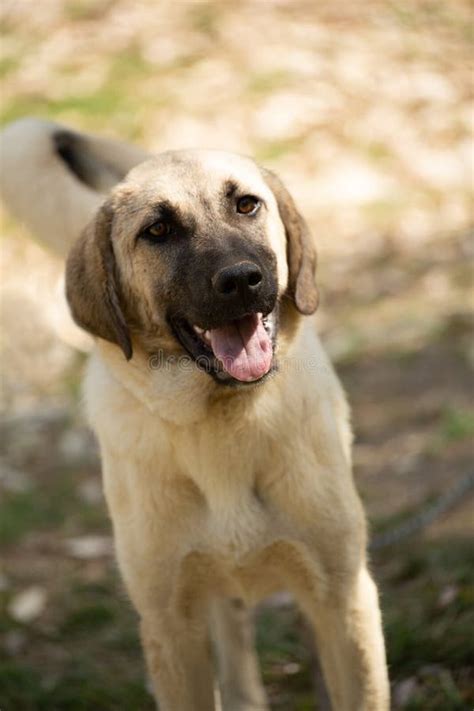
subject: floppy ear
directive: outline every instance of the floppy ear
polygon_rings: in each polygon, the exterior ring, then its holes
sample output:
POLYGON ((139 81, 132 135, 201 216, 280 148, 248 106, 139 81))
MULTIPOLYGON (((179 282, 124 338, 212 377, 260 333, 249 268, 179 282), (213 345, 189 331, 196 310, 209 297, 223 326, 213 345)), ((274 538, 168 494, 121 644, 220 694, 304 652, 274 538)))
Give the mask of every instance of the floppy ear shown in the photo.
POLYGON ((132 348, 130 336, 123 312, 120 305, 119 286, 116 264, 111 239, 113 210, 109 200, 99 210, 93 222, 89 224, 81 236, 74 245, 68 257, 66 267, 66 294, 72 315, 77 324, 90 333, 120 346, 128 361, 132 356, 132 348))
POLYGON ((319 300, 318 290, 315 283, 316 257, 316 250, 306 222, 298 211, 292 197, 279 178, 270 171, 264 170, 263 174, 266 182, 276 197, 279 213, 285 229, 287 241, 287 257, 289 273, 288 293, 293 299, 297 309, 301 314, 308 315, 316 311, 319 300))

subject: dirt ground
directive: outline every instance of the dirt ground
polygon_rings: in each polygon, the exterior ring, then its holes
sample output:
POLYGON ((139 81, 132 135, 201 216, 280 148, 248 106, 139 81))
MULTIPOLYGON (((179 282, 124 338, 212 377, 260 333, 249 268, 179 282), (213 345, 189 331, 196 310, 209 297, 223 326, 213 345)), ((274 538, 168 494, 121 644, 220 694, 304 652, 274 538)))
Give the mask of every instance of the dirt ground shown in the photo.
MULTIPOLYGON (((473 386, 472 80, 472 6, 466 2, 308 2, 273 0, 171 2, 90 0, 4 1, 1 7, 1 124, 24 115, 38 115, 142 143, 155 150, 191 146, 226 148, 251 154, 283 176, 311 225, 319 248, 319 280, 322 296, 318 326, 348 393, 353 408, 355 474, 374 536, 426 507, 472 470, 474 425, 473 386)), ((4 711, 143 711, 154 708, 147 690, 136 631, 136 619, 120 583, 111 554, 110 527, 103 503, 96 446, 80 411, 80 373, 86 356, 60 339, 57 282, 62 266, 5 214, 2 231, 2 410, 0 454, 0 708, 4 711)), ((381 591, 395 709, 454 711, 474 706, 474 650, 473 497, 467 493, 456 507, 414 537, 373 553, 372 567, 381 591)), ((287 599, 259 610, 257 640, 264 678, 274 710, 301 711, 319 708, 312 685, 313 664, 304 624, 287 599)))

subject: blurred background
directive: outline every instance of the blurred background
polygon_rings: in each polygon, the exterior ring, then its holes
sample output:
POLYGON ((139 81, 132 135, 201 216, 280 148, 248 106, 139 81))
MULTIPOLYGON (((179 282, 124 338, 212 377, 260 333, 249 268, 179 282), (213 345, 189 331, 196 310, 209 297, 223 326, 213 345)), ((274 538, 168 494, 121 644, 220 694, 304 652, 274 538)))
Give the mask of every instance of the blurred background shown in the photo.
MULTIPOLYGON (((422 511, 440 496, 448 495, 472 466, 473 441, 472 240, 472 4, 458 0, 364 2, 277 0, 185 0, 3 0, 1 7, 1 124, 26 115, 48 117, 82 129, 134 141, 156 151, 194 146, 221 148, 250 154, 282 176, 309 222, 319 247, 320 331, 348 392, 353 407, 355 475, 375 535, 422 511)), ((4 216, 1 241, 2 397, 0 497, 0 705, 3 711, 145 711, 154 707, 145 686, 135 618, 121 586, 111 554, 110 528, 102 498, 96 447, 81 415, 80 376, 85 356, 58 339, 57 283, 63 267, 8 216, 4 216)), ((473 708, 474 507, 468 492, 456 506, 417 534, 373 553, 371 565, 381 590, 395 709, 452 710, 473 708)), ((313 664, 299 617, 284 597, 259 613, 258 642, 264 678, 274 710, 301 711, 318 708, 312 686, 313 664)))

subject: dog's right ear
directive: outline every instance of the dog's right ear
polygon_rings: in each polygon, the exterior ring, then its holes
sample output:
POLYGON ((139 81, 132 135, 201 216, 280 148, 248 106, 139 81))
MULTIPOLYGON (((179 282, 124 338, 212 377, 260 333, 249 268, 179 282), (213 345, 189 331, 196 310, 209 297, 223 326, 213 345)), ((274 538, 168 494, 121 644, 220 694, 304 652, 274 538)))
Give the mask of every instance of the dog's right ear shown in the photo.
POLYGON ((119 283, 115 258, 111 238, 113 215, 113 208, 109 200, 99 210, 95 218, 88 226, 74 245, 68 257, 66 267, 66 295, 73 318, 78 325, 93 335, 119 345, 128 361, 132 356, 132 346, 129 332, 120 303, 119 283))

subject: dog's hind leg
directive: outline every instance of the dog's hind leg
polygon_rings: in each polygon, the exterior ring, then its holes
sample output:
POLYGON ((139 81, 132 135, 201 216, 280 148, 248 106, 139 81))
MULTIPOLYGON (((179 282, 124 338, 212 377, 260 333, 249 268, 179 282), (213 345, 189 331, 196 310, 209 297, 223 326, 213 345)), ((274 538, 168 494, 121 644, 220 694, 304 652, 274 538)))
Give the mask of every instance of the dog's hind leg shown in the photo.
POLYGON ((254 636, 253 623, 250 612, 241 600, 232 598, 219 598, 213 602, 211 610, 211 634, 216 649, 219 685, 221 695, 223 711, 265 711, 269 708, 261 680, 257 657, 254 647, 254 636))

